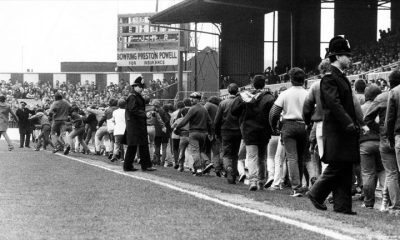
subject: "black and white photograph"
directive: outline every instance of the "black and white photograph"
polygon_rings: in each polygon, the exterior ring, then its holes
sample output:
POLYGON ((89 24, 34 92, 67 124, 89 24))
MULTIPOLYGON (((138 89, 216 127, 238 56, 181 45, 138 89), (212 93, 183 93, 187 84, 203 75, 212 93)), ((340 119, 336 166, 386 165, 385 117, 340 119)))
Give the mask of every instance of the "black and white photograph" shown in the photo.
POLYGON ((268 239, 313 240, 400 239, 400 0, 0 0, 0 240, 89 239, 199 240, 268 239))

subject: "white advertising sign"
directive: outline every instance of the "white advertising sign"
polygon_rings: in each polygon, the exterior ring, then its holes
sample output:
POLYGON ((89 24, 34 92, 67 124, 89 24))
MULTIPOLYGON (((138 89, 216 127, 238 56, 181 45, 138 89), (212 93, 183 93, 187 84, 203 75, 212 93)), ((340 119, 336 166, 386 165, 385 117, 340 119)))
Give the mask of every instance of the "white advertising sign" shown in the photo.
POLYGON ((174 65, 178 65, 178 50, 156 50, 152 51, 145 51, 125 52, 121 52, 117 54, 117 65, 120 66, 131 66, 129 67, 138 66, 155 66, 174 65))
POLYGON ((39 75, 37 74, 29 74, 25 73, 23 76, 24 83, 25 82, 32 83, 36 84, 34 83, 38 83, 39 79, 39 75))

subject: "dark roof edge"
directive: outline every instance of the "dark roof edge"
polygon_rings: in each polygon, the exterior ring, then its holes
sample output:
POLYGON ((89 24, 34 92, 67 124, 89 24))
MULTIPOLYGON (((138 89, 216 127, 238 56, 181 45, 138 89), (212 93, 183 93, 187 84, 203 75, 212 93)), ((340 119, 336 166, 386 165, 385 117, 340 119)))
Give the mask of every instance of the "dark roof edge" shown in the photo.
POLYGON ((158 24, 156 23, 167 23, 165 22, 157 22, 157 19, 162 17, 165 15, 170 13, 175 10, 189 6, 192 4, 201 2, 204 0, 186 0, 182 2, 181 2, 170 7, 158 13, 157 13, 148 19, 152 23, 158 24))

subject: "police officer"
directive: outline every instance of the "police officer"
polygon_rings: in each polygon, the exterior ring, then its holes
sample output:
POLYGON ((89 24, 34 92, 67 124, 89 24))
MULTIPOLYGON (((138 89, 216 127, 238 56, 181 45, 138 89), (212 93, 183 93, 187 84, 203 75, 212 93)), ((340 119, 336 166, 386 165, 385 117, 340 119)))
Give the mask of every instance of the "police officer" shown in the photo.
POLYGON ((359 161, 360 156, 359 149, 359 128, 356 119, 356 114, 352 94, 351 86, 343 71, 351 66, 351 51, 350 46, 347 40, 339 35, 330 40, 328 56, 332 65, 331 73, 324 76, 321 81, 321 103, 323 111, 323 134, 324 152, 321 160, 329 165, 315 183, 309 193, 307 194, 313 204, 317 209, 326 210, 327 208, 324 202, 331 191, 333 194, 333 211, 341 213, 355 215, 356 213, 352 211, 352 200, 351 195, 353 164, 359 161))
POLYGON ((127 99, 127 103, 125 115, 126 125, 126 130, 124 135, 124 139, 127 145, 128 145, 125 157, 123 168, 124 171, 133 171, 137 170, 133 167, 133 161, 136 155, 137 148, 139 149, 140 161, 142 171, 152 171, 156 170, 152 165, 150 158, 148 143, 148 137, 146 121, 147 119, 145 109, 145 101, 141 94, 145 86, 143 78, 139 76, 134 82, 132 86, 133 88, 132 92, 127 99))
POLYGON ((27 106, 26 102, 22 101, 21 100, 20 105, 21 107, 17 109, 16 114, 19 120, 19 124, 20 142, 20 148, 23 148, 25 143, 25 147, 30 148, 30 140, 32 132, 31 120, 30 122, 29 117, 30 114, 34 114, 35 112, 25 107, 27 106))

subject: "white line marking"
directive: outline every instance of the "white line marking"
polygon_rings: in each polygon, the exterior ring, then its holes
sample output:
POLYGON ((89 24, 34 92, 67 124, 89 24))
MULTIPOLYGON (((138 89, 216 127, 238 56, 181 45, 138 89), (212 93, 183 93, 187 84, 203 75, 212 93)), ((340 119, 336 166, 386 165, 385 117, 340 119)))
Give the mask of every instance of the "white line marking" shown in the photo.
POLYGON ((146 181, 162 186, 184 193, 188 194, 197 198, 209 201, 228 207, 240 210, 245 212, 254 214, 265 217, 290 225, 309 231, 317 233, 326 236, 330 238, 341 240, 355 240, 356 238, 336 232, 326 228, 323 228, 311 225, 310 224, 273 214, 263 212, 254 209, 236 205, 207 195, 202 193, 192 191, 185 189, 166 183, 156 180, 129 174, 120 170, 114 170, 107 167, 95 164, 76 158, 70 156, 66 156, 61 154, 57 154, 57 155, 76 161, 112 172, 140 180, 146 181))

